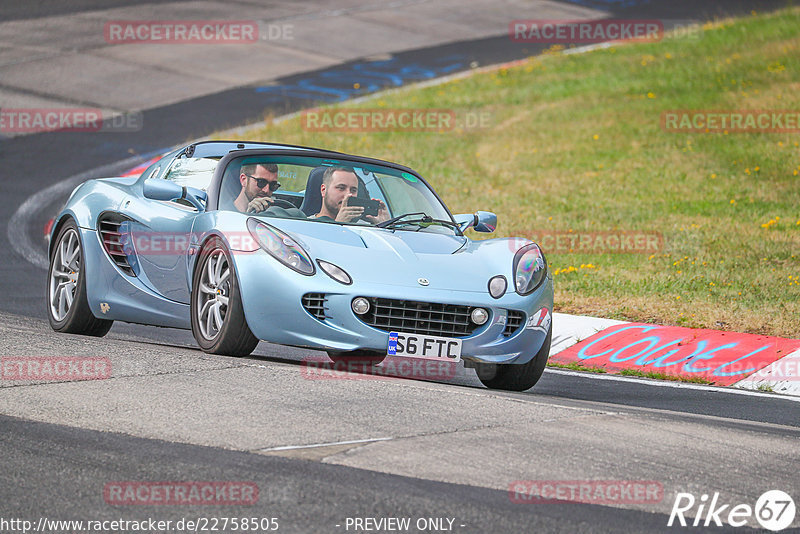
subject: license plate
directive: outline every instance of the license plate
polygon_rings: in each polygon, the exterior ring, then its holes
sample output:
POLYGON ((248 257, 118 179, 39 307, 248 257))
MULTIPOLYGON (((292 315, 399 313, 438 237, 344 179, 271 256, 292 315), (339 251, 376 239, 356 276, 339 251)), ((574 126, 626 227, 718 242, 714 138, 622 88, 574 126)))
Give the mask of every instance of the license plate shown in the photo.
POLYGON ((401 356, 443 361, 461 361, 462 339, 448 338, 397 332, 390 332, 389 337, 387 354, 391 356, 401 356))

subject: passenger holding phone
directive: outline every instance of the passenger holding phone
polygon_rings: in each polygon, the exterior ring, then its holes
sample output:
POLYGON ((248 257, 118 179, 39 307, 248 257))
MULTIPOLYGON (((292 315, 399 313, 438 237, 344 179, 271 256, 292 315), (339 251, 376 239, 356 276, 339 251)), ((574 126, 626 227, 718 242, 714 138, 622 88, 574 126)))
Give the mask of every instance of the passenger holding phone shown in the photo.
POLYGON ((337 222, 355 222, 362 218, 373 224, 383 221, 388 220, 389 216, 387 207, 382 201, 375 199, 371 201, 378 203, 377 215, 364 215, 365 206, 348 205, 350 198, 358 198, 359 181, 353 169, 345 167, 329 167, 324 171, 321 187, 322 206, 319 213, 312 217, 321 218, 337 222))

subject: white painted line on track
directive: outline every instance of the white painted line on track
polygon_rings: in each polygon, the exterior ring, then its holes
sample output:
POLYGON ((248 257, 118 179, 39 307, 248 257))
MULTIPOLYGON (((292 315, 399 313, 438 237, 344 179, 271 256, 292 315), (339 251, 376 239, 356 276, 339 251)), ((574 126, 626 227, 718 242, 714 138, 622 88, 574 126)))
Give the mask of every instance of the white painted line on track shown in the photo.
MULTIPOLYGON (((74 175, 29 197, 11 217, 8 227, 8 238, 15 251, 36 267, 47 270, 49 266, 49 261, 45 253, 31 241, 26 229, 37 212, 37 207, 46 205, 87 179, 104 177, 139 164, 153 154, 136 156, 74 175)), ((684 382, 662 381, 632 378, 616 375, 601 375, 563 370, 549 367, 546 371, 559 374, 667 387, 672 387, 758 396, 766 392, 749 391, 763 385, 786 387, 786 394, 777 393, 784 399, 800 402, 800 391, 799 381, 786 386, 787 381, 741 381, 730 387, 697 385, 684 382)), ((568 323, 564 329, 554 327, 553 345, 550 354, 555 354, 608 327, 625 322, 600 318, 553 313, 555 319, 568 323)), ((433 79, 376 92, 346 101, 347 104, 355 104, 383 97, 390 94, 436 86, 482 73, 491 72, 526 63, 528 58, 498 64, 485 66, 433 79)), ((559 53, 566 55, 584 53, 626 44, 619 42, 605 42, 585 46, 566 49, 559 53)), ((215 133, 214 138, 229 135, 240 135, 261 126, 264 122, 257 122, 215 133)), ((271 123, 276 124, 301 115, 306 109, 275 117, 271 123)), ((211 135, 191 141, 193 143, 212 139, 211 135)))
POLYGON ((358 440, 344 441, 323 443, 306 445, 280 446, 271 448, 257 449, 256 452, 267 452, 291 450, 316 448, 340 445, 344 445, 368 443, 392 440, 394 437, 383 437, 379 438, 374 438, 358 440))
POLYGON ((600 380, 608 380, 622 382, 634 383, 645 386, 666 387, 704 391, 720 393, 726 393, 749 396, 755 396, 763 398, 767 395, 771 395, 770 398, 796 402, 800 402, 800 397, 794 396, 751 391, 746 389, 739 389, 730 387, 718 386, 711 386, 684 382, 668 381, 662 381, 653 379, 637 378, 615 375, 573 371, 550 367, 546 367, 545 373, 549 373, 600 380))
POLYGON ((146 156, 135 156, 114 163, 98 167, 69 177, 51 186, 41 190, 30 197, 19 207, 9 220, 7 234, 11 245, 18 254, 35 266, 44 270, 49 269, 49 261, 41 246, 34 243, 30 238, 27 229, 41 206, 47 206, 59 197, 68 193, 79 184, 90 179, 104 177, 125 168, 141 163, 146 156))

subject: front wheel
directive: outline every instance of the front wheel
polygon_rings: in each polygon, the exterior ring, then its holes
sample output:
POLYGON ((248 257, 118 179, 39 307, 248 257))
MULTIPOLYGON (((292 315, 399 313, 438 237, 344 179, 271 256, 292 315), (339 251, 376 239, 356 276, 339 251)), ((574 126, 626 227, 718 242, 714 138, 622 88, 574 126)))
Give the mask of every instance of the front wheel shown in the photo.
POLYGON ((48 319, 52 329, 58 332, 103 337, 110 329, 114 321, 96 318, 91 311, 87 298, 85 258, 77 226, 74 220, 70 220, 60 229, 50 255, 50 263, 48 271, 47 304, 48 319))
POLYGON ((203 351, 208 353, 232 356, 247 356, 254 350, 259 340, 252 333, 245 318, 233 262, 223 243, 218 238, 214 238, 202 249, 193 278, 191 302, 191 319, 193 335, 203 351))
POLYGON ((521 365, 509 364, 476 364, 476 371, 479 379, 487 388, 512 391, 524 391, 534 386, 538 381, 543 373, 549 356, 552 334, 552 325, 537 355, 530 362, 521 365))

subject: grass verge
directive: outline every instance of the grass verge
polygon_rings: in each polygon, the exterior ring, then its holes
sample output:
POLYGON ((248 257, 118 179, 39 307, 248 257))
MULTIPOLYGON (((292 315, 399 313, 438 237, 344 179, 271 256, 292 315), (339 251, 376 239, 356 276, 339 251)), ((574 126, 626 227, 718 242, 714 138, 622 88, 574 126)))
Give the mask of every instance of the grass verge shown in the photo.
POLYGON ((546 366, 551 367, 579 371, 595 373, 599 374, 603 374, 607 373, 606 369, 600 367, 596 367, 584 366, 573 362, 567 364, 549 361, 546 366))
POLYGON ((616 373, 622 376, 633 376, 645 378, 692 383, 701 384, 713 384, 713 382, 697 377, 687 377, 655 372, 646 372, 635 369, 624 369, 616 373))
POLYGON ((500 215, 496 236, 532 236, 545 231, 590 234, 609 232, 658 232, 664 243, 654 254, 592 254, 557 250, 546 253, 556 280, 556 311, 645 322, 800 337, 800 142, 800 134, 706 133, 670 133, 661 128, 661 113, 672 110, 800 110, 800 9, 788 8, 778 12, 706 23, 698 39, 668 38, 661 42, 616 46, 582 54, 547 53, 518 65, 434 86, 383 94, 354 106, 362 108, 453 109, 458 115, 481 114, 490 118, 486 127, 424 132, 401 131, 362 133, 308 131, 299 117, 248 133, 245 138, 312 145, 391 160, 412 166, 428 178, 454 213, 490 210, 500 215))

